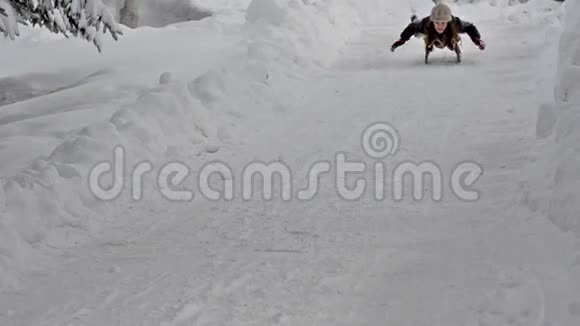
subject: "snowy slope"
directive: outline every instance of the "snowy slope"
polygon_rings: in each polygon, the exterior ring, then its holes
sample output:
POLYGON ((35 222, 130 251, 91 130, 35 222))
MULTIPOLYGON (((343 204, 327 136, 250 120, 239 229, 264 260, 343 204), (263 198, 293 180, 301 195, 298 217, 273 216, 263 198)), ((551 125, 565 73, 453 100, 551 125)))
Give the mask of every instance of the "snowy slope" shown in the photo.
MULTIPOLYGON (((535 109, 553 81, 561 14, 560 3, 537 0, 510 7, 510 1, 461 2, 453 7, 458 14, 478 24, 490 48, 482 53, 465 40, 465 63, 456 67, 443 52, 434 54, 434 65, 424 67, 420 40, 414 40, 393 54, 386 51, 408 21, 410 10, 427 14, 431 3, 399 1, 305 1, 257 0, 198 2, 219 14, 204 21, 128 31, 119 43, 107 43, 101 56, 83 42, 49 37, 34 30, 12 43, 2 43, 2 52, 9 60, 1 62, 0 126, 1 187, 0 248, 0 324, 181 325, 501 325, 575 325, 578 320, 577 292, 570 286, 575 274, 569 263, 573 240, 542 215, 530 213, 519 201, 523 188, 517 184, 547 169, 552 160, 534 147, 535 109), (372 200, 370 196, 354 202, 339 198, 328 175, 315 200, 303 202, 268 201, 256 197, 250 201, 170 200, 162 196, 154 174, 146 176, 144 198, 132 201, 129 185, 116 200, 101 202, 90 193, 87 182, 90 169, 99 162, 112 159, 114 145, 124 146, 128 168, 146 160, 157 169, 167 162, 182 162, 192 169, 186 186, 194 187, 194 176, 205 163, 221 159, 238 172, 251 161, 289 163, 300 187, 312 162, 333 159, 337 151, 373 164, 360 148, 360 131, 375 120, 395 124, 403 141, 397 157, 388 163, 431 160, 447 172, 461 160, 475 160, 485 168, 479 184, 484 198, 472 203, 459 200, 446 190, 443 202, 372 200), (36 48, 56 59, 50 65, 33 59, 36 48), (535 173, 520 172, 530 164, 530 157, 536 157, 535 173), (461 92, 448 92, 455 83, 462 85, 461 92)), ((575 87, 569 74, 573 51, 562 42, 559 91, 573 100, 575 87)), ((536 192, 537 203, 561 199, 572 194, 576 181, 566 173, 566 192, 536 192)), ((574 30, 574 9, 567 8, 566 33, 574 30)), ((555 127, 573 143, 572 127, 555 127)), ((545 148, 563 152, 568 148, 549 141, 545 148)), ((552 220, 562 226, 561 214, 552 210, 552 220)), ((558 121, 575 121, 564 115, 558 115, 558 121)), ((547 129, 540 113, 540 129, 547 129)))

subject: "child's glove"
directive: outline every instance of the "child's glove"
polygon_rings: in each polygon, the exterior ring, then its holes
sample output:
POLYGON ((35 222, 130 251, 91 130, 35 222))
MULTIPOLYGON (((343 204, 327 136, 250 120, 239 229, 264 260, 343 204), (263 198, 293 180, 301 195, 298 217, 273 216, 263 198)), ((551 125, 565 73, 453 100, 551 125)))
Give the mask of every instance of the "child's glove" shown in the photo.
POLYGON ((392 44, 391 48, 391 52, 394 52, 396 48, 397 48, 402 45, 405 44, 405 41, 401 39, 398 40, 392 44))
POLYGON ((479 40, 476 40, 475 44, 477 45, 480 50, 484 50, 486 48, 486 44, 485 43, 482 39, 477 39, 479 40))

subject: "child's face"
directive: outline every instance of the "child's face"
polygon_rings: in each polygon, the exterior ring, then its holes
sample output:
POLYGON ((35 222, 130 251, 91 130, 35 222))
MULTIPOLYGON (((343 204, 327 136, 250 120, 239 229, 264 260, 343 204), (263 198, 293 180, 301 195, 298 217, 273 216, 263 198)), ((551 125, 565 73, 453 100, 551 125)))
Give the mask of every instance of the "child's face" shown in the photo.
POLYGON ((446 28, 448 23, 443 21, 435 21, 434 24, 435 29, 439 34, 443 33, 446 28))

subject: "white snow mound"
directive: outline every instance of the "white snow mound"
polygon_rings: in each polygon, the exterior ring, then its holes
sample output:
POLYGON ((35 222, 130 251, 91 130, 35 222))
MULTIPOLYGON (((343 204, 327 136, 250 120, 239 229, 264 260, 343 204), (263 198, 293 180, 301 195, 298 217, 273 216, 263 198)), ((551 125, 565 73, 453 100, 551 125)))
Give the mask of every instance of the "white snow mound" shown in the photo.
POLYGON ((580 187, 580 4, 576 1, 567 1, 565 5, 567 15, 565 19, 559 47, 559 58, 553 102, 541 106, 538 114, 537 127, 537 136, 539 140, 536 149, 536 160, 528 174, 530 181, 526 184, 525 201, 532 209, 537 210, 544 214, 562 230, 575 232, 580 235, 580 196, 578 191, 580 187))

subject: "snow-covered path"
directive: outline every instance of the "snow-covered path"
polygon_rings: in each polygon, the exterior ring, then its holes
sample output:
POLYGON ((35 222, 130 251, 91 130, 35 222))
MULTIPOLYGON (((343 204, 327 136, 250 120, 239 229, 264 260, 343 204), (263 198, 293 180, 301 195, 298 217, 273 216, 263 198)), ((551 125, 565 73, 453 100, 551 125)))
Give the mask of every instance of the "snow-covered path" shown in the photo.
POLYGON ((254 160, 286 162, 302 186, 310 165, 321 160, 333 161, 337 152, 345 152, 348 159, 375 162, 363 153, 359 139, 366 125, 383 120, 397 128, 401 140, 400 151, 388 161, 387 167, 406 160, 436 162, 443 172, 445 185, 454 166, 466 159, 480 163, 485 171, 475 186, 483 197, 476 202, 461 202, 444 186, 442 202, 410 200, 394 201, 388 187, 385 201, 375 201, 369 193, 357 202, 340 199, 328 174, 321 178, 321 190, 312 201, 240 200, 227 203, 200 200, 185 204, 162 201, 137 204, 135 215, 148 215, 161 221, 144 234, 133 234, 131 239, 112 239, 70 250, 56 261, 52 270, 25 275, 21 292, 0 294, 0 325, 369 325, 428 326, 570 325, 568 320, 555 319, 564 317, 567 302, 562 300, 569 283, 560 254, 570 245, 548 221, 519 208, 517 194, 521 168, 526 162, 535 123, 536 88, 543 75, 543 40, 536 37, 544 31, 540 26, 509 26, 497 21, 481 21, 490 49, 480 52, 464 39, 465 61, 457 67, 450 53, 436 52, 432 65, 423 66, 420 40, 415 40, 395 53, 386 53, 386 45, 400 30, 400 26, 366 26, 350 44, 332 69, 292 84, 278 105, 248 125, 241 149, 219 151, 213 158, 226 162, 237 168, 254 160), (462 86, 454 91, 442 80, 462 86))

